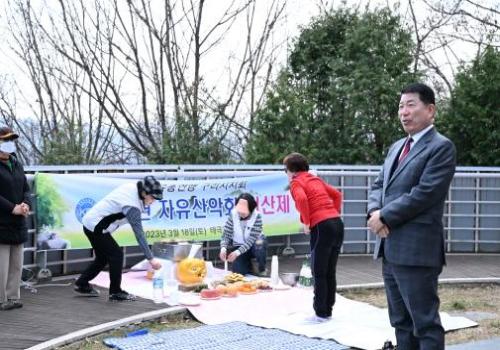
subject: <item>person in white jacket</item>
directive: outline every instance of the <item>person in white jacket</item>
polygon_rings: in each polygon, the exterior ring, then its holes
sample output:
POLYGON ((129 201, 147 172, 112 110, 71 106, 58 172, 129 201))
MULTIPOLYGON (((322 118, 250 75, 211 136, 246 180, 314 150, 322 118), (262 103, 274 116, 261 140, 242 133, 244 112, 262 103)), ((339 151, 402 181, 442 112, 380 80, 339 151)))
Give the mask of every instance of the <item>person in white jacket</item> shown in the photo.
POLYGON ((219 256, 222 261, 228 261, 232 263, 232 271, 244 275, 252 272, 251 259, 255 258, 258 264, 259 275, 264 276, 266 273, 266 249, 267 243, 263 231, 262 215, 257 208, 257 203, 254 197, 248 193, 242 193, 236 200, 235 205, 228 218, 225 224, 221 241, 221 248, 219 256))
POLYGON ((90 209, 83 217, 83 230, 95 252, 95 259, 80 276, 75 283, 74 290, 77 294, 84 296, 98 296, 99 292, 88 283, 93 279, 109 264, 110 284, 109 295, 109 301, 134 301, 136 297, 121 289, 121 282, 123 259, 123 251, 111 235, 116 229, 125 224, 130 224, 141 249, 154 270, 161 269, 161 263, 154 258, 145 237, 140 214, 144 211, 144 206, 150 206, 154 201, 163 199, 163 189, 158 180, 152 176, 146 176, 142 181, 124 184, 112 191, 90 209))

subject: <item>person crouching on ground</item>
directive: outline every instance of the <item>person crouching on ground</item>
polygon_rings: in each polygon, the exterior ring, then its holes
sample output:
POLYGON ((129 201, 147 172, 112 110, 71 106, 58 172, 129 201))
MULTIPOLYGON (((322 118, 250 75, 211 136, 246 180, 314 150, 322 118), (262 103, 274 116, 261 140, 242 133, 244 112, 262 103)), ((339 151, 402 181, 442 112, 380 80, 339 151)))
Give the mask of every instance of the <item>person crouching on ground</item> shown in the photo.
POLYGON ((121 289, 122 268, 123 260, 123 251, 112 237, 111 233, 124 224, 130 224, 141 249, 154 270, 159 270, 162 266, 158 260, 154 259, 145 237, 140 214, 144 211, 144 206, 150 206, 154 201, 163 199, 163 190, 161 184, 152 176, 147 176, 141 181, 124 184, 115 189, 92 207, 83 217, 83 230, 95 252, 95 259, 76 281, 74 289, 79 295, 88 296, 98 296, 99 292, 89 284, 104 268, 108 263, 110 280, 109 301, 134 301, 136 297, 121 289))
POLYGON ((318 323, 328 321, 331 317, 336 295, 336 267, 339 253, 344 237, 344 226, 340 217, 342 197, 341 192, 326 183, 318 177, 309 173, 309 165, 307 160, 302 154, 292 153, 284 158, 285 171, 289 179, 291 196, 300 215, 300 219, 304 226, 304 233, 310 234, 311 264, 312 274, 314 278, 314 296, 313 307, 316 314, 306 319, 307 322, 318 323))
POLYGON ((232 263, 232 271, 244 275, 252 272, 251 258, 255 258, 258 264, 259 276, 266 276, 266 249, 267 243, 262 231, 263 229, 262 216, 257 207, 257 203, 254 197, 248 193, 242 193, 236 200, 235 205, 228 218, 225 224, 221 241, 221 248, 219 256, 222 261, 228 261, 232 263))

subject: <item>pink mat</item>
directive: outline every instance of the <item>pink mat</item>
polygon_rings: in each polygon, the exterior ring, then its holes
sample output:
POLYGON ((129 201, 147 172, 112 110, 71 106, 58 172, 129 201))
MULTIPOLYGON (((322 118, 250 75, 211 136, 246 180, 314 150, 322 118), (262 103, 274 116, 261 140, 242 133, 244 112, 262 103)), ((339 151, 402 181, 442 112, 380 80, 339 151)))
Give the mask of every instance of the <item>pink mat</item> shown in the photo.
POLYGON ((235 321, 240 321, 255 325, 260 325, 262 321, 277 316, 284 316, 299 313, 312 313, 312 292, 297 288, 293 288, 289 290, 266 292, 261 292, 250 295, 243 295, 241 294, 234 298, 228 298, 224 297, 217 300, 202 300, 202 304, 196 307, 189 307, 189 310, 196 319, 206 324, 217 324, 235 321))
MULTIPOLYGON (((146 271, 130 271, 122 275, 122 289, 123 289, 130 293, 143 298, 153 300, 153 294, 152 281, 146 278, 146 271)), ((91 283, 104 288, 109 288, 109 274, 106 272, 101 272, 98 276, 91 281, 91 283)))
MULTIPOLYGON (((187 307, 193 316, 201 322, 210 325, 236 321, 240 321, 252 324, 259 323, 270 316, 285 316, 290 314, 303 313, 312 313, 312 301, 313 295, 311 289, 293 288, 287 290, 277 290, 269 292, 261 292, 249 295, 240 294, 236 297, 232 298, 222 297, 216 300, 201 300, 200 305, 187 307)), ((152 281, 146 278, 146 271, 130 271, 122 275, 122 287, 128 292, 143 298, 153 300, 152 281)), ((101 272, 91 283, 101 287, 108 288, 109 284, 109 274, 106 272, 101 272)), ((214 278, 220 278, 224 274, 223 270, 214 269, 214 278)))

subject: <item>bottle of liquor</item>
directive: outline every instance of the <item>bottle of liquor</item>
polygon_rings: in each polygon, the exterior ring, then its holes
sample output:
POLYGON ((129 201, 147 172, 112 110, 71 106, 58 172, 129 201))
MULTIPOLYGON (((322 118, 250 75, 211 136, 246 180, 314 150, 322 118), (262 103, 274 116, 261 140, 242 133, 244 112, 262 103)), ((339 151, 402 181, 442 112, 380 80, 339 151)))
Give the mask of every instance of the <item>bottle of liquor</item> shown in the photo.
POLYGON ((311 267, 310 268, 309 258, 306 258, 303 263, 299 274, 299 279, 298 284, 302 287, 309 287, 313 285, 311 267))

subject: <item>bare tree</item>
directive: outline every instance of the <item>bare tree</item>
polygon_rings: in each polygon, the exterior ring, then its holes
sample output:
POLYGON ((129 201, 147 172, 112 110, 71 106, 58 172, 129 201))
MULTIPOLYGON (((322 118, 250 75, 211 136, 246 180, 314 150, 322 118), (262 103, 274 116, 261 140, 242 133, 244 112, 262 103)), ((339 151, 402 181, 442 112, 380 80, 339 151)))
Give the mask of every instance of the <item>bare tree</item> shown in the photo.
POLYGON ((8 3, 10 9, 9 26, 12 33, 11 41, 12 49, 23 64, 26 73, 33 89, 33 95, 25 94, 26 86, 21 87, 17 86, 18 93, 27 103, 30 115, 21 117, 15 107, 16 96, 5 92, 16 89, 3 89, 0 97, 4 118, 8 118, 25 137, 26 159, 28 163, 53 164, 98 163, 108 161, 111 155, 107 148, 116 141, 113 128, 107 126, 100 105, 87 95, 82 87, 89 82, 88 76, 77 66, 66 60, 55 52, 47 37, 47 33, 30 1, 14 0, 8 3))
POLYGON ((64 59, 56 52, 48 39, 46 28, 42 23, 36 9, 32 5, 30 1, 14 0, 9 2, 10 15, 7 20, 12 34, 10 42, 13 50, 23 65, 29 81, 32 85, 32 94, 25 93, 26 86, 14 86, 15 89, 3 89, 0 98, 4 114, 23 136, 27 163, 52 164, 99 163, 109 161, 112 156, 107 149, 116 141, 115 130, 105 123, 104 115, 101 108, 81 87, 89 83, 89 77, 79 67, 64 59), (28 111, 19 112, 15 107, 16 95, 22 97, 28 107, 28 111))
MULTIPOLYGON (((104 1, 64 0, 44 5, 50 10, 35 9, 29 0, 12 0, 11 9, 17 10, 11 17, 17 21, 11 25, 17 54, 25 64, 37 95, 36 114, 44 140, 59 143, 67 136, 85 148, 86 161, 112 161, 103 155, 126 146, 145 160, 155 162, 211 162, 241 159, 241 144, 252 130, 254 113, 262 101, 271 77, 276 59, 275 52, 282 43, 273 41, 272 34, 283 15, 284 0, 274 0, 264 5, 258 5, 256 0, 224 1, 224 7, 218 3, 218 12, 207 6, 204 0, 163 1, 160 8, 159 3, 149 0, 104 1), (256 6, 267 6, 265 17, 257 16, 256 6), (236 35, 239 39, 237 47, 227 47, 236 35), (213 70, 219 70, 220 77, 214 77, 213 70)), ((44 155, 46 145, 42 142, 41 146, 35 145, 40 155, 44 155)), ((129 156, 115 158, 126 160, 129 156)))
POLYGON ((431 71, 434 75, 429 74, 438 90, 448 96, 453 87, 453 77, 457 66, 476 57, 469 52, 474 52, 477 58, 487 45, 499 47, 500 42, 500 35, 498 30, 500 18, 500 2, 492 0, 481 1, 457 0, 438 1, 434 0, 405 0, 400 9, 413 30, 416 46, 415 53, 414 70, 431 71), (439 88, 443 84, 445 88, 439 88))

